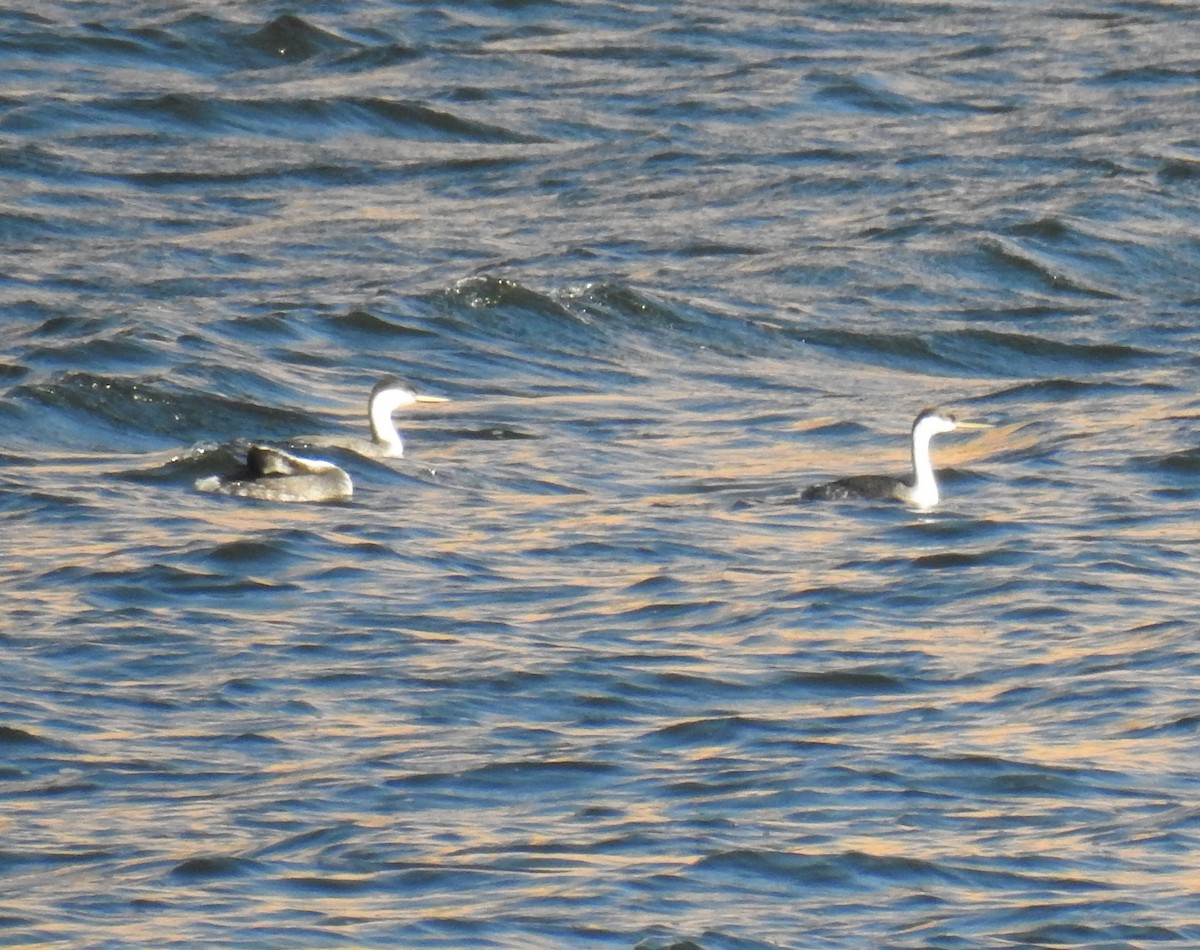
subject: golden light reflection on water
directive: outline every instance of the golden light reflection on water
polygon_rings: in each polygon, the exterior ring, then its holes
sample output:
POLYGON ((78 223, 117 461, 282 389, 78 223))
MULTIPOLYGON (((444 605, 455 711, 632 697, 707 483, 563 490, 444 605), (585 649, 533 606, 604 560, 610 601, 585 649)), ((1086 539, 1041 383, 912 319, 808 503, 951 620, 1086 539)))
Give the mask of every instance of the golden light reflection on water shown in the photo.
MULTIPOLYGON (((202 15, 89 13, 12 16, 11 131, 15 253, 3 292, 16 338, 0 366, 13 407, 91 444, 89 406, 35 405, 38 387, 75 370, 149 377, 180 394, 277 385, 412 364, 462 391, 572 390, 538 399, 491 399, 416 422, 413 459, 364 468, 363 490, 348 507, 268 506, 199 496, 158 457, 32 456, 5 470, 3 660, 4 923, 39 944, 585 945, 832 945, 1195 942, 1195 898, 1195 494, 1184 470, 1169 497, 1136 456, 1195 448, 1193 155, 1193 73, 1175 68, 1190 46, 1186 4, 1126 4, 1114 12, 964 4, 934 16, 840 17, 842 5, 757 4, 751 17, 713 5, 663 30, 657 4, 558 6, 303 5, 303 19, 202 0, 202 15), (936 440, 935 466, 970 470, 943 511, 798 509, 777 497, 840 474, 905 473, 912 411, 958 399, 1000 427, 936 440), (603 268, 629 305, 561 286, 603 268), (842 860, 848 852, 928 862, 914 873, 842 860), (487 268, 508 271, 505 284, 456 280, 487 268), (991 356, 962 351, 996 327, 991 356), (447 98, 437 112, 393 96, 447 98), (622 147, 588 145, 582 122, 622 147), (474 119, 515 120, 513 135, 474 119)), ((320 404, 361 432, 361 399, 316 392, 320 404)), ((96 445, 151 434, 104 414, 96 445)))
MULTIPOLYGON (((1033 619, 1021 628, 994 620, 1013 604, 1003 584, 963 605, 932 602, 926 609, 887 600, 902 585, 933 598, 958 594, 953 572, 913 568, 913 560, 942 549, 922 535, 898 533, 939 517, 899 512, 887 519, 738 503, 768 480, 799 488, 809 473, 904 471, 906 434, 854 446, 792 438, 772 449, 715 440, 702 428, 665 432, 648 421, 646 441, 630 440, 564 474, 544 472, 552 440, 517 440, 501 447, 509 468, 493 483, 405 483, 402 499, 385 484, 347 507, 247 505, 193 495, 177 486, 106 485, 102 517, 86 476, 91 460, 52 459, 42 475, 82 505, 82 516, 70 524, 27 518, 7 557, 18 580, 4 607, 10 615, 36 613, 44 630, 92 610, 102 579, 173 565, 219 583, 256 568, 232 563, 225 573, 212 551, 292 529, 323 544, 328 564, 310 564, 302 544, 294 559, 262 568, 269 583, 294 582, 302 594, 387 604, 392 614, 346 632, 394 639, 425 696, 530 670, 551 681, 577 658, 604 657, 654 708, 657 688, 669 694, 658 713, 626 710, 603 730, 568 709, 511 711, 495 697, 490 713, 476 706, 450 726, 407 719, 422 694, 398 698, 368 682, 377 658, 362 660, 325 652, 310 666, 292 656, 257 684, 272 703, 301 702, 306 711, 285 729, 272 720, 256 727, 286 751, 259 761, 234 746, 196 753, 228 726, 221 720, 142 713, 132 721, 102 721, 82 730, 96 760, 163 756, 163 747, 203 756, 209 771, 251 772, 240 807, 308 796, 314 811, 350 814, 356 833, 394 851, 399 837, 415 865, 525 875, 513 902, 562 898, 566 880, 593 887, 597 874, 679 874, 702 859, 691 843, 601 854, 571 820, 576 805, 473 789, 473 771, 494 766, 507 747, 499 732, 531 732, 531 720, 585 759, 597 741, 637 750, 643 793, 580 790, 605 803, 611 835, 671 826, 682 806, 676 788, 691 781, 717 789, 724 760, 754 769, 757 750, 733 730, 725 741, 665 741, 650 755, 639 745, 675 726, 724 715, 788 725, 798 737, 815 735, 849 762, 886 770, 910 759, 930 763, 931 779, 954 767, 955 757, 979 757, 1000 775, 1103 787, 1110 775, 1179 775, 1190 753, 1186 735, 1139 735, 1164 724, 1143 704, 1126 717, 1103 705, 1105 725, 1092 724, 1091 709, 1058 701, 1054 691, 1089 684, 1079 670, 1101 665, 1118 691, 1122 658, 1141 645, 1136 634, 1119 635, 1146 619, 1112 599, 1139 595, 1147 585, 1186 598, 1170 581, 1118 569, 1102 579, 1101 607, 1060 594, 1055 603, 1070 608, 1071 634, 1033 619), (432 777, 446 801, 434 810, 415 782, 409 802, 416 826, 404 825, 403 812, 337 801, 338 782, 360 782, 364 794, 413 777, 432 777), (789 687, 785 697, 770 686, 786 673, 835 676, 835 689, 789 687), (691 677, 696 691, 685 699, 670 696, 681 687, 644 685, 649 670, 691 677), (351 582, 310 579, 324 568, 364 567, 351 582), (443 627, 411 630, 405 608, 434 614, 443 627), (544 494, 513 474, 543 477, 571 490, 544 494), (80 584, 38 583, 63 567, 81 569, 80 584), (605 479, 603 466, 616 459, 654 461, 605 479), (321 686, 324 664, 332 664, 355 685, 321 686), (1013 702, 1013 692, 1038 691, 1045 701, 1013 702), (705 695, 707 683, 723 684, 716 700, 705 695), (347 778, 363 762, 371 775, 347 778)), ((86 820, 65 811, 59 825, 30 804, 6 817, 6 831, 37 812, 45 834, 85 845, 116 828, 166 827, 189 837, 169 857, 184 862, 198 853, 248 853, 259 842, 231 813, 231 801, 204 797, 165 806, 127 803, 86 820)), ((968 841, 956 823, 1011 821, 1012 801, 1027 815, 1052 816, 1071 805, 1066 793, 958 797, 950 830, 919 839, 849 823, 831 831, 830 851, 962 864, 959 854, 1003 858, 1012 838, 968 841)), ((386 919, 389 911, 364 892, 379 884, 374 871, 303 871, 304 881, 272 868, 261 907, 386 919)), ((206 606, 229 623, 231 638, 265 654, 299 644, 323 648, 327 631, 244 597, 206 606)), ((1034 448, 1040 436, 1021 422, 961 438, 949 435, 934 446, 938 465, 989 468, 995 459, 1034 448)), ((1087 862, 1094 850, 1092 830, 1058 829, 1049 843, 1035 829, 1021 839, 1024 848, 1087 862)), ((1172 521, 1095 533, 1143 544, 1193 546, 1188 522, 1172 521)), ((496 894, 421 898, 423 918, 495 914, 496 894)), ((751 788, 714 792, 704 807, 753 816, 775 793, 751 788)), ((1051 540, 1081 559, 1079 577, 1109 554, 1093 551, 1077 524, 1051 540)), ((1151 870, 1126 865, 1103 879, 1131 887, 1162 885, 1151 870)), ((775 765, 798 784, 811 780, 804 751, 775 765)), ((152 678, 113 678, 112 690, 152 692, 152 678)), ((206 682, 220 689, 233 676, 254 680, 259 671, 214 671, 206 682)), ((145 895, 176 900, 181 887, 170 882, 145 888, 145 895)), ((1013 569, 979 567, 968 578, 1012 579, 1013 569)), ((606 400, 600 414, 635 414, 627 400, 606 400)), ((1172 887, 1200 887, 1200 872, 1173 876, 1172 887)), ((790 436, 822 428, 831 418, 795 423, 790 436)), ((527 702, 534 687, 516 677, 513 702, 527 702)), ((945 542, 950 554, 978 543, 960 534, 945 542)), ((446 453, 448 464, 470 462, 462 446, 446 453)), ((152 611, 168 629, 174 615, 167 606, 152 611)))

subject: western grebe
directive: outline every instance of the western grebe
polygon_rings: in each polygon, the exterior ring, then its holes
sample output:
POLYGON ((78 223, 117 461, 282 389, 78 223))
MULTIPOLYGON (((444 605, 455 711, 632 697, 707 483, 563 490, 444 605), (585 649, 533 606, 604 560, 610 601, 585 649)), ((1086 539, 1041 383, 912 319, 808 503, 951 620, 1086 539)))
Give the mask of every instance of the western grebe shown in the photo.
POLYGON ((966 428, 988 428, 988 424, 960 421, 952 414, 935 408, 927 408, 917 415, 911 433, 912 474, 903 478, 881 475, 853 476, 806 488, 801 495, 801 500, 844 500, 855 499, 898 500, 920 508, 932 508, 939 503, 939 489, 930 457, 930 441, 934 435, 966 428))
MULTIPOLYGON (((259 444, 249 448, 244 468, 230 476, 210 476, 195 481, 196 489, 244 497, 280 501, 333 501, 350 499, 353 492, 352 481, 347 473, 332 462, 295 455, 281 449, 259 444)), ((379 381, 372 389, 368 403, 371 440, 322 437, 299 439, 295 444, 310 446, 331 446, 347 448, 360 454, 380 458, 397 458, 403 456, 403 442, 391 417, 394 411, 414 404, 449 402, 446 398, 419 394, 397 377, 389 376, 379 381)))
POLYGON ((307 447, 335 447, 349 450, 371 458, 401 458, 404 453, 404 442, 392 419, 392 414, 401 409, 418 404, 450 402, 447 398, 420 394, 404 381, 393 375, 380 380, 371 391, 368 402, 368 416, 371 438, 320 435, 296 439, 295 444, 307 447))
POLYGON ((381 457, 402 457, 404 449, 403 441, 392 419, 392 414, 398 410, 419 403, 442 403, 450 401, 443 397, 420 394, 398 377, 390 376, 379 381, 372 389, 368 403, 368 414, 371 432, 373 450, 369 453, 381 457))
POLYGON ((195 486, 198 490, 264 500, 287 502, 325 502, 349 500, 354 492, 351 477, 342 469, 328 461, 304 458, 270 446, 254 445, 247 451, 245 468, 230 476, 209 476, 196 481, 195 486))

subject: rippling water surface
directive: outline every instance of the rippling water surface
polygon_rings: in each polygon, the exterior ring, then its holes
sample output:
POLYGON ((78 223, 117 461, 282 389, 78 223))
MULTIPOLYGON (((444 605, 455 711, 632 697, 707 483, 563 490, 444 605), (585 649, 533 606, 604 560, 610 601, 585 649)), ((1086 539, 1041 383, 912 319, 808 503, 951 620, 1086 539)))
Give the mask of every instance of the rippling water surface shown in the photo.
POLYGON ((87 946, 789 948, 1159 947, 1200 945, 1200 650, 1197 646, 1200 370, 1200 34, 1189 2, 697 3, 212 4, 51 2, 0 12, 0 570, 0 751, 0 943, 87 946), (453 402, 403 414, 409 453, 399 461, 323 449, 355 479, 354 501, 324 506, 259 503, 196 493, 196 479, 232 469, 253 439, 303 448, 306 436, 365 435, 365 393, 391 372, 453 402), (911 418, 932 403, 995 426, 935 442, 945 499, 939 508, 797 502, 803 485, 851 472, 904 471, 911 418))

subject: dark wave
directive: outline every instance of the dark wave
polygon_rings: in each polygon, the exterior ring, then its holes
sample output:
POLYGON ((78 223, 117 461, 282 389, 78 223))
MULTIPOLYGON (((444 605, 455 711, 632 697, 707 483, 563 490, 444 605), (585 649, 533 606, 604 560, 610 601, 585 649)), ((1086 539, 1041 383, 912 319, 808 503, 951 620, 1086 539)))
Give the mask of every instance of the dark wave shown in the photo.
POLYGON ((968 372, 981 377, 1030 377, 1063 376, 1146 364, 1159 356, 1153 349, 1106 343, 1069 343, 1025 333, 1011 333, 982 329, 964 329, 917 335, 821 328, 801 331, 788 329, 788 334, 800 337, 808 344, 828 349, 844 359, 934 375, 968 372))
POLYGON ((68 373, 49 383, 23 383, 13 390, 10 397, 29 411, 52 415, 55 421, 39 426, 69 432, 72 441, 97 440, 102 430, 116 437, 112 443, 154 436, 161 445, 179 446, 214 438, 220 439, 248 435, 252 438, 268 438, 297 433, 314 424, 310 415, 276 406, 258 405, 244 399, 188 391, 153 378, 96 376, 88 373, 68 373))
POLYGON ((149 128, 207 135, 242 133, 270 138, 279 136, 308 141, 320 141, 350 133, 418 141, 471 142, 486 144, 533 144, 544 139, 401 99, 355 97, 335 99, 305 98, 233 98, 180 93, 149 97, 130 97, 98 102, 77 117, 85 122, 101 116, 120 121, 130 120, 149 128))
POLYGON ((283 14, 243 37, 244 48, 256 51, 272 62, 292 63, 305 61, 319 55, 342 54, 360 49, 362 45, 313 25, 293 14, 283 14))

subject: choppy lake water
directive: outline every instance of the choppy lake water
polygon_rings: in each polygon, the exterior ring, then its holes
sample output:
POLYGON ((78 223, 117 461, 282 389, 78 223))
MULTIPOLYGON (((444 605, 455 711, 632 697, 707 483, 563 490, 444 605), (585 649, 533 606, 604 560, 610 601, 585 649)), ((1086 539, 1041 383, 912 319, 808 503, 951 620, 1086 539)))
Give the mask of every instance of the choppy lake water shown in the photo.
POLYGON ((1170 2, 602 3, 573 0, 463 4, 50 3, 0 12, 0 571, 0 751, 0 942, 7 945, 463 948, 1139 948, 1200 945, 1200 670, 1196 509, 1200 496, 1200 41, 1195 4, 1170 2), (352 502, 323 506, 257 503, 196 493, 194 480, 232 468, 250 441, 365 433, 365 393, 390 372, 454 401, 403 415, 408 455, 393 462, 330 449, 357 485, 352 502), (903 472, 912 416, 935 403, 995 426, 934 443, 946 500, 931 513, 878 504, 799 504, 802 486, 850 472, 903 472))

